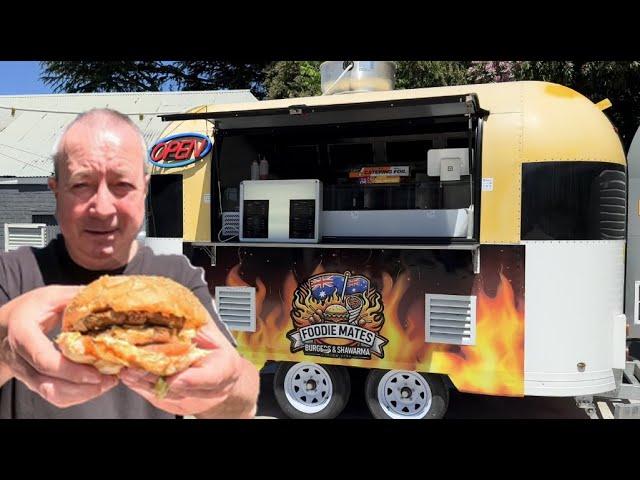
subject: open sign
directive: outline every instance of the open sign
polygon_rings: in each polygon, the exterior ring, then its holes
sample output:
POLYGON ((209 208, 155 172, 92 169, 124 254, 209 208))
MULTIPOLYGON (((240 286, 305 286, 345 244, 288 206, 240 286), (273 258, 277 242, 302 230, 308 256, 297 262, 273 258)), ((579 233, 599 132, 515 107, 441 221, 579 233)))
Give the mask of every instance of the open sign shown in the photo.
POLYGON ((157 141, 149 150, 149 162, 157 167, 166 168, 175 168, 188 165, 202 159, 211 151, 212 143, 210 139, 205 135, 197 133, 182 133, 163 138, 157 141))

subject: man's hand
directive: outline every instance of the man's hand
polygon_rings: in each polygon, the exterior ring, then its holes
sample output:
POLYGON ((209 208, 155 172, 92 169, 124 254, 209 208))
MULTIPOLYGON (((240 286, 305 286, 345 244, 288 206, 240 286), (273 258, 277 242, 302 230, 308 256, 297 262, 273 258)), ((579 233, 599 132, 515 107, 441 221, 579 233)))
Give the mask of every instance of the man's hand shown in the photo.
POLYGON ((0 308, 0 363, 10 370, 12 375, 52 404, 61 408, 82 403, 97 397, 117 385, 117 377, 102 375, 92 366, 79 365, 63 357, 45 334, 59 324, 65 307, 81 287, 63 286, 49 286, 33 290, 18 297, 0 308))
POLYGON ((159 377, 146 372, 134 369, 123 369, 120 375, 122 382, 160 409, 179 415, 195 415, 208 418, 250 418, 255 415, 259 384, 259 376, 256 368, 242 357, 223 335, 214 323, 211 321, 199 330, 195 342, 199 348, 210 350, 210 354, 184 371, 165 379, 169 389, 163 398, 159 398, 154 389, 159 377))

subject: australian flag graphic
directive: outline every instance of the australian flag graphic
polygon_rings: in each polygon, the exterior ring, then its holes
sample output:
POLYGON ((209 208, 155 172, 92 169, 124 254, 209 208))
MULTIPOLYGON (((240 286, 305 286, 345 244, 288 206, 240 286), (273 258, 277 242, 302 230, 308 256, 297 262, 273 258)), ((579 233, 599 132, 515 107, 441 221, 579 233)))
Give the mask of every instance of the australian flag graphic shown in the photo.
POLYGON ((322 301, 330 297, 335 293, 339 296, 346 296, 366 292, 369 288, 369 279, 360 275, 350 276, 347 274, 326 273, 309 278, 309 283, 312 295, 317 301, 322 301), (345 289, 345 278, 347 283, 345 289))

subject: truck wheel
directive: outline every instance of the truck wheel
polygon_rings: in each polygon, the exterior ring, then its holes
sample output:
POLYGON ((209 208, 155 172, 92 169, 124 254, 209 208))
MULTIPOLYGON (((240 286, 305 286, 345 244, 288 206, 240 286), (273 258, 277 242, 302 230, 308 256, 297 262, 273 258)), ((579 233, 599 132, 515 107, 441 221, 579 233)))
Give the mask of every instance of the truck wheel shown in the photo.
POLYGON ((348 402, 351 390, 349 373, 346 368, 340 366, 324 365, 308 362, 295 363, 291 362, 280 362, 274 377, 274 391, 275 397, 280 407, 289 418, 302 419, 329 419, 337 417, 342 411, 348 402))
POLYGON ((373 417, 379 419, 438 419, 443 417, 448 407, 449 394, 440 375, 431 374, 423 374, 411 371, 371 369, 365 383, 365 399, 368 407, 373 417))

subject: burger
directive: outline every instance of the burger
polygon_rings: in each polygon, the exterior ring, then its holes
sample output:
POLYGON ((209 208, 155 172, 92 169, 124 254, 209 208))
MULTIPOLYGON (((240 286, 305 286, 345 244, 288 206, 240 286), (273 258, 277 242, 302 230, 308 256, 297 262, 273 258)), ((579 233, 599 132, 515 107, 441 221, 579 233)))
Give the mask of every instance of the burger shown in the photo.
MULTIPOLYGON (((343 305, 339 304, 331 304, 324 309, 323 316, 325 321, 337 323, 341 324, 349 321, 349 313, 343 305)), ((338 345, 348 345, 353 343, 353 340, 348 338, 334 337, 329 337, 316 340, 321 344, 338 345)))
POLYGON ((208 312, 195 295, 185 287, 168 278, 156 276, 131 275, 127 276, 104 276, 84 287, 68 305, 63 313, 62 332, 55 340, 63 355, 74 362, 93 365, 103 374, 118 374, 123 367, 137 368, 163 377, 175 374, 186 369, 210 352, 196 347, 193 341, 198 329, 209 321, 208 312))
POLYGON ((323 314, 325 319, 326 320, 331 322, 340 323, 348 321, 349 317, 349 314, 347 310, 343 305, 337 304, 332 304, 325 309, 323 314))

